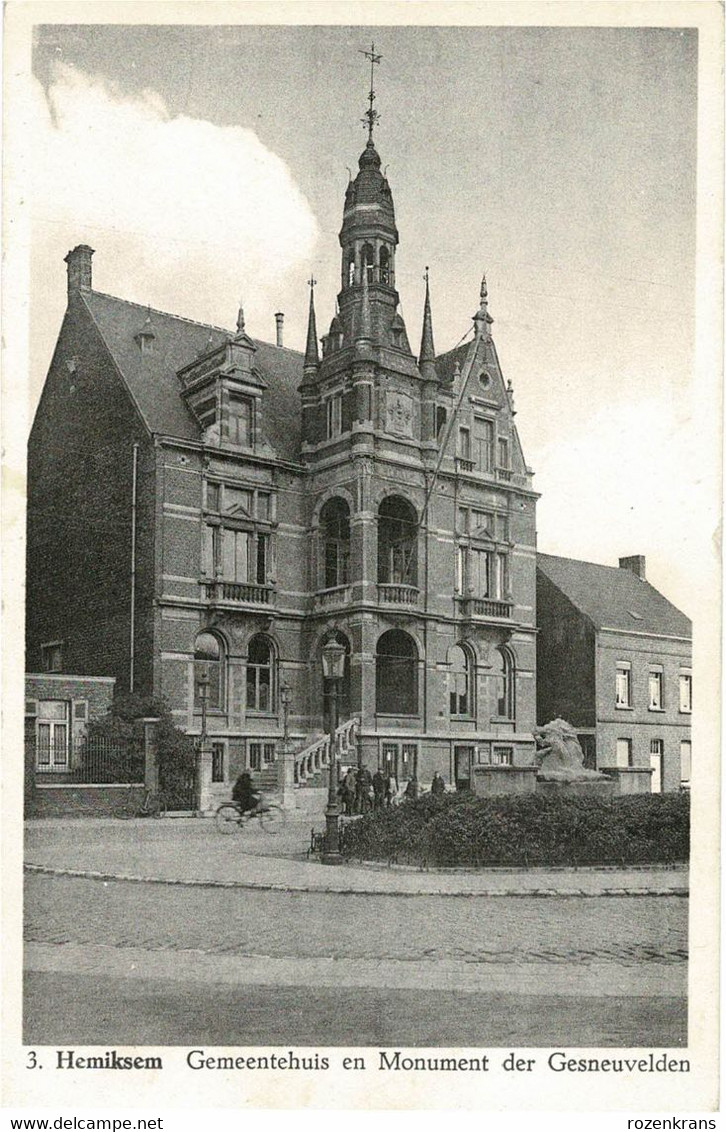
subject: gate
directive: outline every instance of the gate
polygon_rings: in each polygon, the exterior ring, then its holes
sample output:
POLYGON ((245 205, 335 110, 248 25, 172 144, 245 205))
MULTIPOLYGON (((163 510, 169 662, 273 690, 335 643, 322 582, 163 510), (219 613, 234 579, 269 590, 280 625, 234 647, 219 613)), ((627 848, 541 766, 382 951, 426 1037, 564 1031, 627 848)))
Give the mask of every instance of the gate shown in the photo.
POLYGON ((159 779, 159 788, 167 811, 195 811, 197 807, 197 774, 196 769, 197 757, 196 748, 190 744, 188 750, 180 751, 176 748, 172 753, 160 752, 158 765, 159 779))

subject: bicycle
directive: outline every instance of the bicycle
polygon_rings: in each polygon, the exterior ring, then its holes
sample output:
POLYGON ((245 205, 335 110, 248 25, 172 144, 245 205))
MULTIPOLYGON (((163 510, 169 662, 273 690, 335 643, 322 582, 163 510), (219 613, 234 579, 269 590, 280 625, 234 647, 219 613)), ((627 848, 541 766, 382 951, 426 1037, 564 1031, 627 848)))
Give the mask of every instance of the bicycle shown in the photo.
POLYGON ((166 815, 166 803, 162 792, 155 792, 146 787, 143 798, 140 804, 132 799, 128 804, 125 816, 129 818, 140 817, 148 817, 159 818, 166 815))
POLYGON ((231 802, 225 803, 218 808, 215 815, 215 823, 218 832, 222 834, 230 834, 242 829, 252 820, 257 819, 262 829, 269 834, 278 834, 286 822, 286 814, 283 808, 275 803, 269 803, 263 797, 253 811, 242 811, 237 803, 231 802))

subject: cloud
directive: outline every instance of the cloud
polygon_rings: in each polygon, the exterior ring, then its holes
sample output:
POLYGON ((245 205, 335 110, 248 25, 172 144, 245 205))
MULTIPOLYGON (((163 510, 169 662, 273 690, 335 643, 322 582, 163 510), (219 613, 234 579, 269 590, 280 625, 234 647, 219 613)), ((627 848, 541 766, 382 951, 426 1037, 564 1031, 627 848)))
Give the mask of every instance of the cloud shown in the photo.
POLYGON ((319 235, 316 219, 283 160, 264 146, 253 131, 170 114, 161 98, 151 91, 132 98, 123 96, 105 81, 59 65, 47 92, 36 82, 33 97, 32 161, 33 209, 33 260, 36 305, 42 304, 42 334, 52 335, 45 344, 46 363, 65 303, 64 254, 78 242, 95 247, 94 288, 201 320, 233 327, 240 295, 244 300, 248 327, 253 335, 269 339, 274 332, 273 312, 292 302, 305 311, 304 281, 319 235))

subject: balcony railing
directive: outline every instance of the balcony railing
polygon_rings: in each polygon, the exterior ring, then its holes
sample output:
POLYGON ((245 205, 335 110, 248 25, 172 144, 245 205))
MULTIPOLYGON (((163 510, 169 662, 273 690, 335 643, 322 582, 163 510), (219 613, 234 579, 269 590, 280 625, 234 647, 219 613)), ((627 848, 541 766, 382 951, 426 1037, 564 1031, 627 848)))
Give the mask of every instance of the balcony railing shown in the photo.
POLYGON ((456 466, 458 471, 467 472, 473 472, 476 468, 476 462, 470 459, 465 459, 461 457, 456 457, 456 466))
POLYGON ((318 609, 327 609, 335 607, 340 607, 349 605, 351 601, 351 588, 348 584, 320 591, 315 595, 315 607, 318 609))
POLYGON ((250 583, 229 582, 221 580, 205 584, 205 592, 207 601, 228 601, 242 604, 271 605, 274 594, 273 586, 250 583))
POLYGON ((496 469, 496 476, 498 480, 506 482, 512 482, 514 474, 511 469, 500 467, 496 469))
POLYGON ((464 615, 469 618, 495 619, 511 619, 513 604, 510 600, 470 597, 458 599, 462 605, 464 615))
POLYGON ((417 606, 419 602, 419 591, 417 587, 409 585, 385 583, 378 583, 378 596, 380 604, 392 604, 410 606, 417 606))

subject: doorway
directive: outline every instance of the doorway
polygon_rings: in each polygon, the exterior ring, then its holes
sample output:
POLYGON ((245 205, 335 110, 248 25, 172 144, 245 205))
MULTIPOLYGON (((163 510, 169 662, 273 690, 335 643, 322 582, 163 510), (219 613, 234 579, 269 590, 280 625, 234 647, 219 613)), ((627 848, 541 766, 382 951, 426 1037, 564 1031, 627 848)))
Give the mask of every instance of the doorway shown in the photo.
POLYGON ((456 745, 454 748, 454 774, 456 790, 459 791, 471 789, 471 774, 472 764, 474 760, 474 747, 470 745, 456 745))
POLYGON ((659 739, 651 740, 650 749, 651 783, 651 793, 661 793, 663 790, 663 761, 664 759, 663 740, 659 739))

